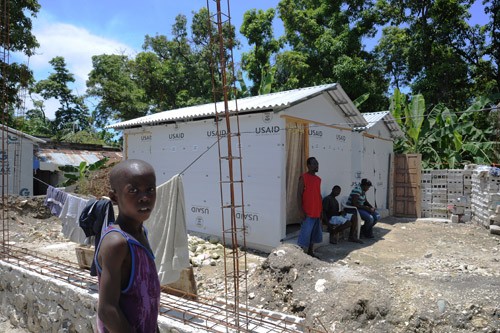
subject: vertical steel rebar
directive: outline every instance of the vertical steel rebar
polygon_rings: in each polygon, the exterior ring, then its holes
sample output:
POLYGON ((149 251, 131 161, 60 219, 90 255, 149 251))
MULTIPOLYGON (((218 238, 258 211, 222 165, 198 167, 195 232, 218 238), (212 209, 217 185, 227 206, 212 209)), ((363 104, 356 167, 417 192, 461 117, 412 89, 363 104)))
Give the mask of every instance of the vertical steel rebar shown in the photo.
POLYGON ((7 65, 9 61, 9 11, 8 0, 0 0, 1 2, 2 15, 0 15, 0 27, 1 31, 0 38, 0 46, 2 50, 2 57, 1 80, 2 84, 1 91, 1 110, 2 108, 1 123, 2 130, 1 137, 2 141, 0 154, 1 164, 1 200, 2 206, 1 210, 2 232, 1 252, 3 257, 8 252, 9 238, 8 202, 8 190, 9 186, 8 181, 8 173, 6 176, 6 171, 8 167, 8 148, 6 144, 6 134, 8 114, 8 101, 7 90, 8 70, 7 65))
POLYGON ((229 48, 225 46, 224 24, 231 24, 230 15, 229 0, 227 0, 226 12, 223 11, 220 0, 212 0, 216 6, 213 17, 210 8, 210 0, 207 0, 208 20, 208 27, 210 34, 211 66, 213 94, 214 98, 216 127, 218 142, 220 187, 222 218, 222 240, 224 244, 224 274, 226 306, 232 310, 235 327, 240 328, 248 324, 240 320, 241 309, 247 309, 247 275, 245 221, 243 187, 243 179, 241 151, 241 139, 236 94, 234 94, 234 107, 231 111, 230 102, 230 91, 236 91, 234 84, 234 64, 232 46, 232 39, 228 40, 229 48), (212 23, 217 29, 216 35, 212 34, 212 23), (218 102, 223 106, 223 110, 219 113, 218 102), (230 223, 226 223, 226 211, 230 219, 230 223), (241 217, 241 225, 238 225, 238 216, 241 217), (236 150, 232 145, 236 144, 236 150), (227 74, 231 75, 228 80, 227 74), (244 250, 239 249, 241 245, 244 250), (221 144, 225 140, 225 145, 221 144), (239 163, 234 162, 239 159, 239 163))

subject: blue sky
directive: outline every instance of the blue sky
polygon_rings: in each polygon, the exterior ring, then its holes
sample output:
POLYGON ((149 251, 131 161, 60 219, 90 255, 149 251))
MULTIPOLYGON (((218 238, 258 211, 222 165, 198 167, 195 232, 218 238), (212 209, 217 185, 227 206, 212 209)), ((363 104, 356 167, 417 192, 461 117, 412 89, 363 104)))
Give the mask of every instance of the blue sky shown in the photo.
MULTIPOLYGON (((37 54, 29 59, 29 66, 34 71, 36 80, 45 79, 52 70, 47 61, 56 56, 63 56, 66 61, 68 70, 75 75, 76 82, 73 88, 80 95, 85 92, 85 82, 88 74, 91 69, 91 56, 99 54, 121 53, 133 56, 140 51, 145 35, 169 34, 176 15, 181 14, 187 15, 189 25, 191 12, 207 6, 207 0, 182 0, 178 1, 166 0, 72 0, 39 0, 41 7, 39 14, 33 20, 33 31, 40 44, 37 54)), ((244 12, 253 8, 265 10, 277 6, 279 0, 231 0, 230 5, 232 23, 236 26, 238 32, 241 25, 244 12)), ((472 9, 472 24, 484 24, 485 15, 480 4, 482 0, 477 0, 472 9)), ((53 101, 46 104, 47 117, 53 118, 57 106, 53 101)), ((283 31, 280 21, 276 20, 275 25, 275 36, 281 35, 283 31)), ((212 10, 215 10, 214 0, 208 0, 212 10)), ((221 3, 225 11, 227 0, 222 0, 221 3)), ((21 59, 14 57, 16 61, 28 62, 26 58, 21 59)), ((235 54, 235 60, 239 60, 239 55, 235 54)), ((245 38, 239 38, 243 43, 245 38)))

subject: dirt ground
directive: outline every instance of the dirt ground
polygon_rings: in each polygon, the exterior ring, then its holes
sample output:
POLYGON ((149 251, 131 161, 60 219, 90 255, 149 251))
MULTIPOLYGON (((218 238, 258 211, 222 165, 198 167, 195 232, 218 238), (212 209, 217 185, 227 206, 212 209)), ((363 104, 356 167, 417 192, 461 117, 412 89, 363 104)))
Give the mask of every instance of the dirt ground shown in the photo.
MULTIPOLYGON (((306 255, 295 245, 285 244, 275 249, 269 254, 248 253, 247 257, 249 270, 248 279, 249 304, 255 307, 287 313, 305 318, 307 324, 314 328, 329 332, 500 332, 500 237, 492 235, 485 228, 471 224, 452 224, 445 221, 400 219, 390 217, 382 220, 375 228, 375 240, 365 240, 363 245, 340 240, 339 244, 317 247, 316 252, 318 259, 306 255)), ((75 261, 74 243, 67 243, 60 233, 60 224, 57 218, 50 215, 41 204, 43 197, 30 200, 18 199, 9 209, 9 240, 16 245, 38 250, 47 254, 75 261)), ((220 296, 220 286, 223 268, 222 262, 214 266, 195 268, 197 284, 203 284, 203 296, 220 296)), ((21 329, 12 327, 0 316, 0 332, 23 333, 21 329)))

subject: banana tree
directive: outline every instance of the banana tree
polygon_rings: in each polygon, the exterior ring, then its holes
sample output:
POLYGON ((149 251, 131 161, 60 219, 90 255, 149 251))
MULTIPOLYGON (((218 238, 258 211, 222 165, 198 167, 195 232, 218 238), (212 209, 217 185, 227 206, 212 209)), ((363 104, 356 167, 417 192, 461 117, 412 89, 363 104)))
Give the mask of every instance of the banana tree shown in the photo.
POLYGON ((63 166, 59 166, 59 170, 64 172, 65 181, 60 186, 69 186, 85 180, 85 178, 89 175, 91 171, 99 170, 104 168, 109 159, 108 158, 104 158, 92 164, 88 164, 86 161, 82 161, 78 166, 67 165, 63 166))
POLYGON ((420 139, 425 113, 425 101, 423 95, 419 94, 412 96, 409 102, 407 100, 407 96, 396 89, 391 100, 390 111, 395 118, 399 125, 405 133, 405 138, 401 140, 397 143, 397 150, 404 153, 419 153, 421 141, 420 139))
POLYGON ((495 143, 490 140, 492 128, 484 129, 478 129, 474 123, 474 114, 485 107, 490 101, 484 97, 476 99, 468 109, 459 114, 441 104, 436 106, 426 114, 424 99, 422 95, 413 95, 408 104, 406 95, 396 90, 391 100, 391 111, 398 123, 405 133, 405 139, 396 142, 395 150, 402 153, 422 153, 422 163, 424 168, 457 168, 468 162, 479 164, 490 164, 494 151, 495 143))

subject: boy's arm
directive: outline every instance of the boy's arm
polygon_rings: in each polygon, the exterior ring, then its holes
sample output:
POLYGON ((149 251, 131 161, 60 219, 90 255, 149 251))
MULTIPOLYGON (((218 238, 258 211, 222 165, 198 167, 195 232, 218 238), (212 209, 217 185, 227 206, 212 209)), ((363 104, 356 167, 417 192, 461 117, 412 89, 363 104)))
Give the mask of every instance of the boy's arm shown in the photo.
POLYGON ((109 332, 134 332, 127 319, 119 307, 119 302, 121 290, 122 268, 129 252, 127 241, 118 232, 111 232, 103 238, 100 248, 98 258, 102 268, 99 290, 99 294, 98 315, 100 319, 109 332))
POLYGON ((322 212, 323 222, 327 224, 328 224, 328 222, 333 215, 331 215, 331 213, 333 210, 331 200, 328 200, 328 197, 325 197, 322 201, 322 212))
POLYGON ((351 197, 351 202, 352 206, 354 206, 359 209, 368 210, 366 211, 370 211, 373 209, 369 206, 367 206, 367 202, 365 199, 365 204, 363 205, 362 206, 359 202, 359 195, 357 194, 353 194, 351 197))
POLYGON ((373 213, 375 210, 371 204, 369 203, 367 199, 365 199, 365 206, 368 207, 368 210, 373 213))

